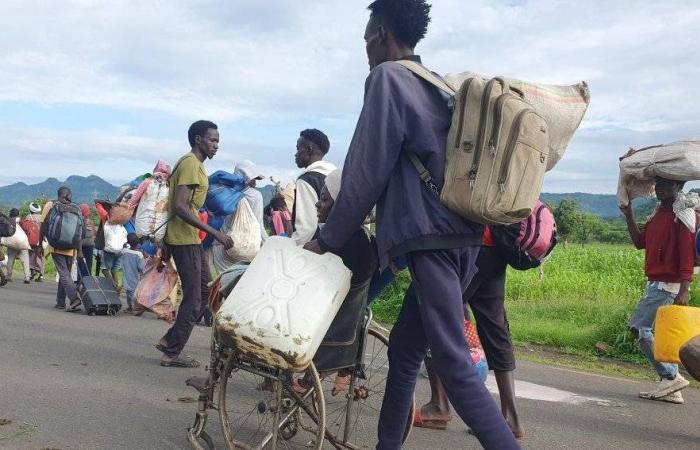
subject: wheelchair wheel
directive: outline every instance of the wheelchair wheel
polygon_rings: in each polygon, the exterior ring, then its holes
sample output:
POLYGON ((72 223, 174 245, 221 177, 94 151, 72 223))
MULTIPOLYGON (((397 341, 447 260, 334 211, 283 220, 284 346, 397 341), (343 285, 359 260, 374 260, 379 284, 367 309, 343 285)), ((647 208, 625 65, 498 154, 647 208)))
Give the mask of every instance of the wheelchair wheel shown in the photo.
MULTIPOLYGON (((388 338, 379 331, 369 327, 365 340, 364 367, 364 373, 357 368, 353 368, 349 370, 350 375, 347 384, 336 378, 337 373, 328 374, 322 379, 324 397, 326 404, 326 432, 328 440, 342 447, 357 448, 367 448, 356 443, 357 439, 370 437, 373 447, 376 434, 379 416, 384 394, 389 365, 387 353, 388 347, 388 338), (336 387, 344 385, 344 389, 340 390, 336 387)), ((408 420, 405 426, 403 439, 404 443, 409 436, 413 423, 414 405, 412 404, 408 420)))
POLYGON ((246 358, 234 352, 227 360, 220 383, 219 398, 219 414, 224 436, 229 450, 238 449, 320 449, 323 443, 325 416, 325 407, 319 376, 313 364, 302 374, 293 374, 246 358), (303 378, 302 384, 306 389, 294 382, 303 378))

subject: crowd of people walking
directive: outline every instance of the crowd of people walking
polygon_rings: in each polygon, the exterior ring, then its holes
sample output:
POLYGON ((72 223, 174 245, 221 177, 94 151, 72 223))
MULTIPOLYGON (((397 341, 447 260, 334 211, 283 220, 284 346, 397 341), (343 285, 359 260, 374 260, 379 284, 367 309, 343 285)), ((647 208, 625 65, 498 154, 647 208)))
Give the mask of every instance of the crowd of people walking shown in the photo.
MULTIPOLYGON (((279 190, 267 206, 255 186, 265 177, 253 162, 243 161, 217 181, 239 183, 236 212, 216 213, 207 205, 214 186, 204 164, 219 152, 220 132, 215 122, 202 120, 192 123, 187 134, 190 150, 171 166, 161 160, 148 178, 140 181, 114 201, 97 200, 94 206, 73 204, 70 188, 59 188, 56 200, 42 206, 32 202, 26 219, 14 208, 8 216, 26 236, 27 245, 7 246, 7 276, 2 275, 2 284, 13 279, 14 260, 21 260, 25 283, 44 280, 44 255, 51 255, 59 277, 55 307, 74 312, 82 305, 75 280, 96 273, 109 279, 117 290, 124 289, 128 313, 139 308, 138 286, 152 257, 158 266, 172 264, 179 276, 181 300, 171 327, 155 344, 162 367, 199 367, 199 362, 182 354, 196 323, 212 324, 207 305, 213 268, 222 269, 220 254, 230 255, 249 238, 237 233, 239 211, 250 210, 255 252, 271 234, 287 237, 311 252, 339 254, 357 277, 369 282, 360 306, 401 270, 408 269, 412 279, 390 338, 388 382, 379 421, 378 449, 400 449, 419 371, 424 361, 431 381, 432 400, 416 412, 415 425, 443 430, 451 417, 448 401, 486 449, 517 449, 526 433, 516 410, 514 372, 516 365, 504 302, 507 261, 494 239, 495 229, 466 219, 443 205, 435 192, 444 186, 446 144, 452 118, 449 96, 395 62, 422 63, 414 49, 427 33, 430 6, 421 0, 377 0, 369 6, 371 13, 364 37, 370 70, 365 86, 364 104, 341 171, 325 159, 330 150, 330 138, 318 129, 304 129, 296 140, 295 164, 302 172, 291 191, 279 190), (476 370, 464 335, 472 310, 489 367, 495 374, 501 404, 499 409, 476 370), (142 214, 138 209, 164 185, 168 194, 142 214), (66 238, 71 213, 76 217, 77 235, 67 237, 69 245, 53 242, 66 238), (138 225, 145 213, 156 217, 145 233, 138 225), (128 212, 125 221, 114 218, 122 207, 128 212), (376 237, 369 234, 367 223, 375 223, 376 237), (78 275, 70 273, 77 263, 78 275)), ((682 403, 681 389, 689 385, 674 366, 654 361, 652 323, 658 307, 672 303, 687 305, 694 257, 692 235, 674 221, 672 205, 683 184, 659 179, 656 194, 662 204, 643 232, 639 230, 629 208, 623 209, 634 244, 646 250, 645 269, 650 286, 630 320, 630 329, 662 380, 656 390, 639 394, 645 399, 682 403)), ((361 308, 346 308, 354 328, 361 308)))

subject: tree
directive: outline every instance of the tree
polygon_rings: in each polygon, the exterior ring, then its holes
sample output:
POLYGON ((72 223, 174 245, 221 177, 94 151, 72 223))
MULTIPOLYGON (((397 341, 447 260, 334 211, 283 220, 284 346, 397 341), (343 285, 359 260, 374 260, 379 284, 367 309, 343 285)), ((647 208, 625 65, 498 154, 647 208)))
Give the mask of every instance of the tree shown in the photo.
POLYGON ((573 233, 579 243, 580 242, 584 246, 594 236, 599 235, 606 227, 597 216, 580 212, 574 228, 573 233))
POLYGON ((571 238, 576 226, 576 222, 579 220, 581 213, 578 203, 572 199, 562 199, 558 205, 551 209, 557 225, 557 231, 565 245, 570 238, 571 238))

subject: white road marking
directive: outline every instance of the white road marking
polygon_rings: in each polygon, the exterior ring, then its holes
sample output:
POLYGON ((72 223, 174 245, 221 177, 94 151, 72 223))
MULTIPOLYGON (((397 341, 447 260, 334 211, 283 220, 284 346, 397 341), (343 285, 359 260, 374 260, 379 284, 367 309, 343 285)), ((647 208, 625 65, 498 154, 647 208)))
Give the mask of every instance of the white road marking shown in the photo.
MULTIPOLYGON (((575 393, 533 383, 515 380, 515 391, 518 398, 550 402, 563 403, 575 405, 586 403, 596 403, 601 406, 621 406, 620 404, 607 399, 583 396, 575 393)), ((498 394, 498 389, 494 376, 489 376, 486 382, 486 386, 491 393, 498 394)))

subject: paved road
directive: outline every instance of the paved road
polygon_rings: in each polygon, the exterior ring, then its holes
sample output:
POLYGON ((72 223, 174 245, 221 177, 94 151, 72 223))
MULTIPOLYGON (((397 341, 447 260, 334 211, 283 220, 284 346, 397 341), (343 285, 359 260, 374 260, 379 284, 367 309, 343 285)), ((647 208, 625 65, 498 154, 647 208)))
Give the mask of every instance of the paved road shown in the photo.
MULTIPOLYGON (((12 420, 11 424, 0 426, 0 449, 188 449, 184 431, 191 423, 196 406, 177 399, 196 396, 194 391, 184 385, 185 378, 202 373, 201 369, 162 369, 157 363, 158 354, 152 346, 168 325, 152 318, 116 317, 90 317, 53 310, 53 283, 26 286, 15 282, 0 290, 0 418, 12 420)), ((640 400, 635 397, 637 391, 650 388, 652 384, 587 374, 522 362, 518 371, 519 408, 528 433, 524 446, 531 449, 700 449, 700 391, 685 390, 686 405, 678 406, 640 400)), ((466 434, 464 424, 456 418, 444 432, 415 429, 405 449, 440 449, 479 448, 477 441, 466 434)), ((197 327, 186 351, 202 361, 207 361, 209 330, 197 327)), ((417 395, 418 402, 427 399, 427 382, 420 379, 417 395)), ((222 442, 218 429, 218 417, 214 414, 210 425, 217 443, 222 442)), ((374 442, 374 433, 367 433, 363 443, 370 447, 374 442)))

